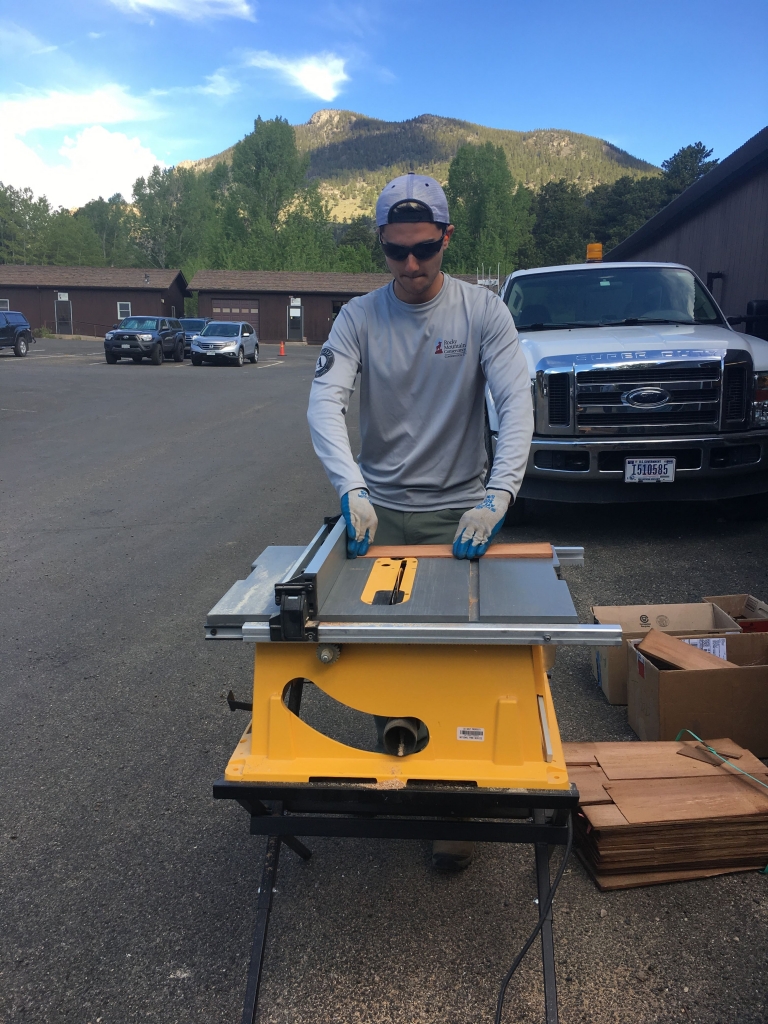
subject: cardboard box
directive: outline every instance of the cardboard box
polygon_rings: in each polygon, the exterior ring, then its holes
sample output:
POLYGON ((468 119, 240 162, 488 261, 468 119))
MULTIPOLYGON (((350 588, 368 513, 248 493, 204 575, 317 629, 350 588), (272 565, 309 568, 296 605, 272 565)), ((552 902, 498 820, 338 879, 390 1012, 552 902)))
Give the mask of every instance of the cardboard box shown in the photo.
POLYGON ((736 667, 708 670, 663 669, 635 649, 640 639, 630 640, 627 647, 628 697, 628 723, 642 741, 675 740, 681 729, 689 729, 703 739, 721 735, 727 736, 759 757, 768 758, 768 633, 724 634, 725 657, 736 667))
POLYGON ((621 625, 623 642, 621 648, 592 648, 592 673, 610 704, 627 704, 627 640, 640 638, 653 627, 674 635, 694 636, 699 635, 715 635, 731 632, 737 633, 741 631, 739 624, 721 608, 711 603, 702 603, 623 606, 595 606, 590 609, 596 623, 621 625))
POLYGON ((744 594, 703 597, 703 601, 714 604, 739 623, 743 632, 768 632, 768 605, 752 595, 744 594))

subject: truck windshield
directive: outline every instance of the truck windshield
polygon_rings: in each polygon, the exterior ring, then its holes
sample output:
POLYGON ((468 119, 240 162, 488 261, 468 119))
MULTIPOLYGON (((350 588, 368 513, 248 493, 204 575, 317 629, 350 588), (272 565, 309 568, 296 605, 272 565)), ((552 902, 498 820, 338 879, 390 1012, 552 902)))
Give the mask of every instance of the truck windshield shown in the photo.
POLYGON ((518 329, 543 330, 578 327, 631 326, 646 323, 669 324, 724 324, 709 297, 690 271, 669 267, 628 267, 599 267, 569 271, 523 275, 513 281, 507 292, 506 300, 518 329))
POLYGON ((124 329, 135 330, 156 330, 158 326, 158 322, 156 318, 138 317, 129 317, 120 322, 120 327, 124 329))
POLYGON ((187 332, 194 331, 200 331, 206 326, 206 319, 194 319, 184 318, 179 321, 187 332))

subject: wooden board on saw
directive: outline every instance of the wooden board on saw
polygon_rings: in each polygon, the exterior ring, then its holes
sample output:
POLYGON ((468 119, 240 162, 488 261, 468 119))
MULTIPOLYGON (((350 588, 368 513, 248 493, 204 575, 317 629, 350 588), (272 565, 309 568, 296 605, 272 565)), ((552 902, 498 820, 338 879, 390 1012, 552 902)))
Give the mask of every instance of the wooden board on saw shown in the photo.
MULTIPOLYGON (((453 557, 452 544, 398 545, 380 545, 369 546, 364 558, 402 558, 411 557, 422 558, 446 558, 453 557)), ((498 543, 490 546, 483 558, 495 558, 552 559, 554 554, 551 543, 498 543)))
POLYGON ((600 887, 607 890, 698 878, 726 872, 762 868, 768 861, 768 768, 750 753, 727 739, 705 741, 755 778, 749 779, 727 766, 698 759, 701 744, 668 742, 563 744, 569 776, 580 791, 580 809, 575 822, 575 843, 580 856, 600 887))

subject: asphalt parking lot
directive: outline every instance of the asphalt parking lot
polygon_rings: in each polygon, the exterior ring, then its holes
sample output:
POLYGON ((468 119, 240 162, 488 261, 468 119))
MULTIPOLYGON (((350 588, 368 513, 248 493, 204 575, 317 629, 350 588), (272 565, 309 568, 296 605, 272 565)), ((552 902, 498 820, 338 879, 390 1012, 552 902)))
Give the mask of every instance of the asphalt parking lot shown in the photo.
MULTIPOLYGON (((317 350, 290 346, 283 360, 274 346, 263 346, 258 366, 197 368, 184 364, 107 366, 98 343, 40 340, 24 360, 0 352, 0 487, 3 615, 0 753, 0 1022, 76 1024, 221 1024, 239 1021, 259 879, 260 840, 249 835, 246 813, 234 805, 214 803, 210 792, 247 720, 226 707, 225 692, 248 693, 253 650, 248 644, 204 642, 202 626, 207 611, 266 545, 307 541, 337 502, 310 445, 304 411, 317 350)), ((259 1019, 264 1024, 383 1022, 492 1022, 498 983, 536 919, 532 855, 513 847, 482 845, 472 868, 457 877, 432 874, 427 843, 313 839, 307 864, 284 850, 274 904, 259 1019)), ((685 1020, 705 1024, 763 1024, 768 1017, 765 950, 768 927, 768 875, 738 874, 699 882, 600 894, 574 857, 554 905, 561 1022, 607 1024, 685 1020)), ((566 575, 583 619, 591 604, 696 601, 709 592, 768 595, 765 522, 737 522, 703 505, 537 508, 514 538, 585 545, 587 565, 566 575)), ((563 740, 630 739, 624 708, 610 708, 593 684, 585 649, 559 653, 552 688, 563 740)), ((540 957, 536 946, 508 989, 506 1022, 541 1021, 540 957)))

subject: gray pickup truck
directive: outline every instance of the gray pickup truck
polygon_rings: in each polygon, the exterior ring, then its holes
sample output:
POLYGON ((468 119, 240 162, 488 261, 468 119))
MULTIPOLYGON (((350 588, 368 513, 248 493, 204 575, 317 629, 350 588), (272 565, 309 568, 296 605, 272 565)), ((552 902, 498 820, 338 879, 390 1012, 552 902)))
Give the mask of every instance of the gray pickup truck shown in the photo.
MULTIPOLYGON (((748 498, 768 509, 768 341, 734 331, 703 284, 687 266, 657 263, 598 263, 516 271, 506 279, 500 293, 512 313, 529 366, 535 422, 533 441, 520 497, 565 502, 614 502, 748 498)), ((487 395, 491 443, 499 426, 491 395, 487 395)))

